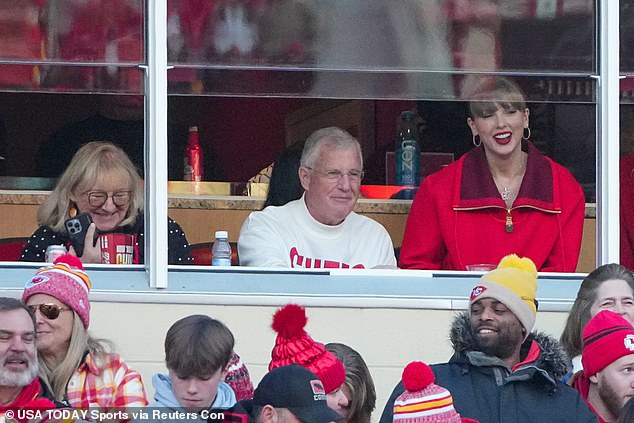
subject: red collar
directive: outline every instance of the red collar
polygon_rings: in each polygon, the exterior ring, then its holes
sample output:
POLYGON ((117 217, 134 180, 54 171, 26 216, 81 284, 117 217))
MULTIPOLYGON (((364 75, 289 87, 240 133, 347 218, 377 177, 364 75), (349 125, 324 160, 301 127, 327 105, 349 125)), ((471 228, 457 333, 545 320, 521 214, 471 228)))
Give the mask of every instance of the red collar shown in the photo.
MULTIPOLYGON (((55 409, 55 404, 47 398, 40 397, 41 393, 41 386, 38 378, 36 377, 30 384, 24 387, 20 393, 12 403, 7 405, 0 405, 0 413, 4 413, 5 411, 10 409, 14 410, 20 408, 25 408, 37 410, 55 409)), ((22 421, 19 418, 18 421, 22 421)), ((27 421, 28 419, 23 420, 27 421)))
MULTIPOLYGON (((507 207, 501 198, 488 166, 485 152, 483 147, 473 149, 462 158, 462 172, 457 176, 461 178, 456 184, 456 189, 454 193, 454 208, 470 208, 492 206, 507 207)), ((553 179, 553 171, 550 161, 535 148, 532 143, 526 141, 521 148, 528 153, 526 171, 514 206, 530 206, 551 211, 560 211, 561 207, 557 205, 555 189, 553 179)))
POLYGON ((535 340, 532 340, 530 348, 524 360, 520 362, 513 366, 512 371, 516 371, 518 369, 523 366, 531 363, 537 360, 541 352, 541 350, 538 344, 535 340))

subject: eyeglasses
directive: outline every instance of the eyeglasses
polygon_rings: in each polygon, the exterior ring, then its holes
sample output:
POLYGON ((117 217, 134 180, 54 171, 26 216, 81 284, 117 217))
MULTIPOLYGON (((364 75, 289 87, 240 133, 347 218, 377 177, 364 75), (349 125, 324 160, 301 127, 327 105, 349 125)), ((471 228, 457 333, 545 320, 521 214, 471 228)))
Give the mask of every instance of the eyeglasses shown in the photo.
POLYGON ((71 309, 69 308, 62 307, 56 304, 48 303, 44 303, 40 304, 26 305, 34 314, 39 310, 41 314, 49 320, 53 320, 57 319, 62 311, 67 311, 71 309))
POLYGON ((339 183, 343 177, 347 175, 351 183, 356 184, 360 183, 364 176, 364 172, 357 170, 352 170, 346 173, 344 173, 338 170, 332 170, 325 172, 315 169, 316 168, 307 167, 307 168, 325 176, 326 178, 333 183, 339 183))
POLYGON ((91 207, 101 207, 107 202, 108 198, 112 198, 114 205, 118 207, 123 207, 128 205, 130 201, 132 191, 124 190, 126 191, 120 191, 114 192, 110 195, 104 191, 93 191, 87 192, 88 200, 91 207))

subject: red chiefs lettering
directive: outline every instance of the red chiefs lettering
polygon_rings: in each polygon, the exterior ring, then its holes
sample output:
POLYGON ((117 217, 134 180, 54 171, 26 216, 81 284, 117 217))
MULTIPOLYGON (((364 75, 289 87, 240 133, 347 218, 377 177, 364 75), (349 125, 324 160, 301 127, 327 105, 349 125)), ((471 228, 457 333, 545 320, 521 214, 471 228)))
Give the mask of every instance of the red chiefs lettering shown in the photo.
POLYGON ((332 268, 364 268, 363 264, 358 264, 351 266, 348 264, 337 261, 313 258, 306 257, 298 253, 296 247, 292 247, 290 251, 290 259, 292 268, 298 267, 307 268, 325 268, 323 269, 332 268))

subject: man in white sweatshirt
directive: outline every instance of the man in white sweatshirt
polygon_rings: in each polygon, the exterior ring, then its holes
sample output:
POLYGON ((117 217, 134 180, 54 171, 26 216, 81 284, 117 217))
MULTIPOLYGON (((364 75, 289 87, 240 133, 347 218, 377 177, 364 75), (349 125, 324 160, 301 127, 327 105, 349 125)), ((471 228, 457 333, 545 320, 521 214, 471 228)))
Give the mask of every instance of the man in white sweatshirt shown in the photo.
POLYGON ((364 175, 361 148, 357 140, 345 131, 335 127, 328 127, 316 131, 307 139, 300 161, 299 178, 305 193, 301 198, 279 207, 270 206, 261 211, 251 213, 243 224, 238 241, 238 253, 241 266, 307 268, 369 268, 379 266, 396 266, 393 245, 388 232, 378 222, 352 212, 360 192, 360 185, 364 175))

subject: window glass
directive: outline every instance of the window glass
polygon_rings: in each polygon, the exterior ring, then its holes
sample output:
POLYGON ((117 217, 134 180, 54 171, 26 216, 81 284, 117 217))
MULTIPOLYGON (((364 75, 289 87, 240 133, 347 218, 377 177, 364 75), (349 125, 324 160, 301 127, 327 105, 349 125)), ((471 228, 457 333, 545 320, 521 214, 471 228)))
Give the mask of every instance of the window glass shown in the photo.
MULTIPOLYGON (((620 65, 621 73, 628 74, 634 74, 634 0, 620 0, 620 65)), ((622 84, 622 88, 623 88, 631 92, 633 83, 630 81, 626 84, 622 84)))
POLYGON ((594 1, 590 0, 545 1, 511 0, 494 1, 438 0, 399 1, 365 0, 307 2, 288 0, 213 2, 190 0, 170 0, 168 4, 168 60, 177 67, 169 72, 171 93, 283 95, 295 95, 316 97, 413 98, 453 98, 460 89, 459 76, 462 72, 483 71, 594 73, 596 66, 594 1))
POLYGON ((144 59, 144 0, 53 0, 45 1, 41 0, 33 3, 41 3, 40 21, 46 42, 45 55, 50 60, 72 62, 141 63, 144 59))
POLYGON ((634 0, 620 0, 620 70, 623 77, 620 81, 621 96, 620 115, 620 161, 619 165, 620 193, 620 263, 630 269, 634 269, 634 138, 634 22, 634 0))
POLYGON ((145 61, 144 36, 144 1, 139 0, 11 0, 0 2, 0 61, 2 68, 0 75, 0 89, 40 90, 69 92, 96 91, 142 92, 142 74, 135 67, 145 61))

